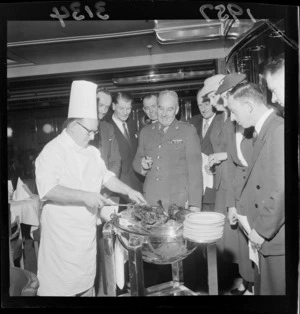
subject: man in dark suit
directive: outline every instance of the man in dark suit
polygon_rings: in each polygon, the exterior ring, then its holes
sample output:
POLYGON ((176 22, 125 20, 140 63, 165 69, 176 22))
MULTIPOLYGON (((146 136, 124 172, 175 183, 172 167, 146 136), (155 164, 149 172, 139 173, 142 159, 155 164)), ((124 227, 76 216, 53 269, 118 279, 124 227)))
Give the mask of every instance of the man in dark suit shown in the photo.
MULTIPOLYGON (((136 134, 137 130, 137 127, 133 120, 129 118, 132 108, 132 103, 133 99, 131 95, 123 92, 119 92, 113 95, 112 104, 112 108, 114 112, 112 116, 108 118, 107 122, 111 124, 114 128, 118 144, 121 157, 121 165, 120 180, 128 185, 134 189, 142 192, 142 182, 137 173, 133 169, 132 164, 137 148, 137 138, 136 134)), ((124 201, 128 201, 126 198, 124 201)))
POLYGON ((157 95, 152 93, 151 94, 147 94, 143 99, 143 110, 147 116, 149 120, 148 124, 155 123, 157 120, 158 118, 157 95))
POLYGON ((98 122, 99 120, 98 127, 99 133, 95 137, 91 144, 100 149, 101 156, 109 170, 115 173, 118 178, 120 173, 121 167, 121 158, 120 154, 117 140, 115 134, 114 127, 107 122, 103 120, 112 103, 112 98, 110 92, 102 88, 98 87, 97 90, 97 102, 98 122))
MULTIPOLYGON (((208 156, 214 153, 213 147, 210 138, 211 133, 213 129, 218 128, 220 129, 224 122, 224 117, 222 112, 217 112, 213 106, 208 96, 212 91, 215 92, 215 82, 212 82, 208 81, 201 90, 198 91, 197 96, 197 101, 200 113, 197 115, 191 118, 189 122, 195 126, 200 139, 201 149, 202 153, 208 156)), ((206 187, 202 202, 202 211, 214 211, 214 207, 216 195, 216 192, 214 188, 206 187)), ((215 81, 216 79, 220 81, 225 75, 217 75, 212 78, 215 81)), ((206 166, 204 167, 209 175, 213 175, 213 170, 206 166)))
POLYGON ((245 128, 253 126, 255 130, 253 150, 241 190, 236 213, 247 216, 251 230, 248 236, 251 245, 257 249, 259 253, 259 269, 255 267, 254 286, 254 293, 257 295, 285 295, 285 224, 284 201, 284 120, 275 113, 273 109, 269 109, 264 102, 263 95, 258 85, 246 82, 238 85, 228 92, 228 107, 234 120, 240 125, 245 128))

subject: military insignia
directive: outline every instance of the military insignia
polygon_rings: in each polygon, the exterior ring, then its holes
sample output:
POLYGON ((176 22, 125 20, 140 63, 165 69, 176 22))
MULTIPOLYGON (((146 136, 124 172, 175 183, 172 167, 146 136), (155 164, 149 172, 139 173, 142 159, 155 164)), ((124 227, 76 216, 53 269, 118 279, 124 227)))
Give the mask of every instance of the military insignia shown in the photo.
POLYGON ((168 141, 173 144, 183 143, 183 140, 181 139, 175 139, 168 141))

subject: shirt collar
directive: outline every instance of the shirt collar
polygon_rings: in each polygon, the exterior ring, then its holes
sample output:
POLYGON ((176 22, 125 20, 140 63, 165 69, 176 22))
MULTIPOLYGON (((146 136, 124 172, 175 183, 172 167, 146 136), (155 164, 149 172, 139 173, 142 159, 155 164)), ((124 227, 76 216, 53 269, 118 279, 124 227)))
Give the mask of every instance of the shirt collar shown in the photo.
POLYGON ((126 123, 127 124, 125 120, 124 122, 115 117, 113 113, 112 118, 113 120, 119 128, 121 130, 123 130, 123 123, 126 123))
POLYGON ((258 135, 264 123, 269 116, 274 110, 272 108, 268 110, 260 117, 260 118, 256 124, 255 127, 255 131, 256 131, 258 135))
POLYGON ((210 125, 212 121, 216 114, 215 112, 210 118, 206 119, 203 120, 206 120, 209 124, 210 125))

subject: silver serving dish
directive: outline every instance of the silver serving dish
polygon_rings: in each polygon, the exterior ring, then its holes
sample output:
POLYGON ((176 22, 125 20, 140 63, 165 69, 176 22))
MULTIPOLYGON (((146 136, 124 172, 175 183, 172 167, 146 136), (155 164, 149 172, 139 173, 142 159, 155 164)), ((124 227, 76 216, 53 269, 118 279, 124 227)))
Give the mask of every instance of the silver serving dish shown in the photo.
POLYGON ((166 224, 148 229, 139 224, 134 223, 129 219, 123 216, 113 215, 111 222, 118 237, 123 246, 128 250, 128 246, 130 239, 134 238, 138 240, 139 243, 142 243, 142 257, 144 261, 156 264, 169 264, 177 262, 184 259, 196 249, 197 244, 183 237, 183 225, 182 221, 178 222, 174 220, 169 220, 166 224))

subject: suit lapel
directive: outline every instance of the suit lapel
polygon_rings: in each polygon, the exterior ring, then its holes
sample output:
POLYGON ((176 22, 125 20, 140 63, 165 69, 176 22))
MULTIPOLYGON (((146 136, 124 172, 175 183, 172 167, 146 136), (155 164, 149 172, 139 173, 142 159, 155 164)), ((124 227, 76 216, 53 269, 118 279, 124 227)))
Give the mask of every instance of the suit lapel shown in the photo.
POLYGON ((122 141, 124 145, 127 145, 130 149, 130 145, 121 131, 117 125, 111 117, 111 122, 113 125, 115 129, 117 139, 118 138, 122 141))
POLYGON ((266 120, 263 125, 257 139, 253 148, 253 150, 250 163, 248 167, 246 177, 242 191, 243 191, 244 188, 246 184, 253 169, 255 163, 259 155, 259 154, 263 147, 265 143, 265 137, 267 133, 268 128, 271 122, 274 118, 275 114, 273 112, 266 120))
POLYGON ((164 136, 162 140, 162 142, 166 142, 174 138, 177 134, 177 130, 179 129, 179 125, 177 124, 179 124, 178 120, 175 119, 170 126, 164 136))

